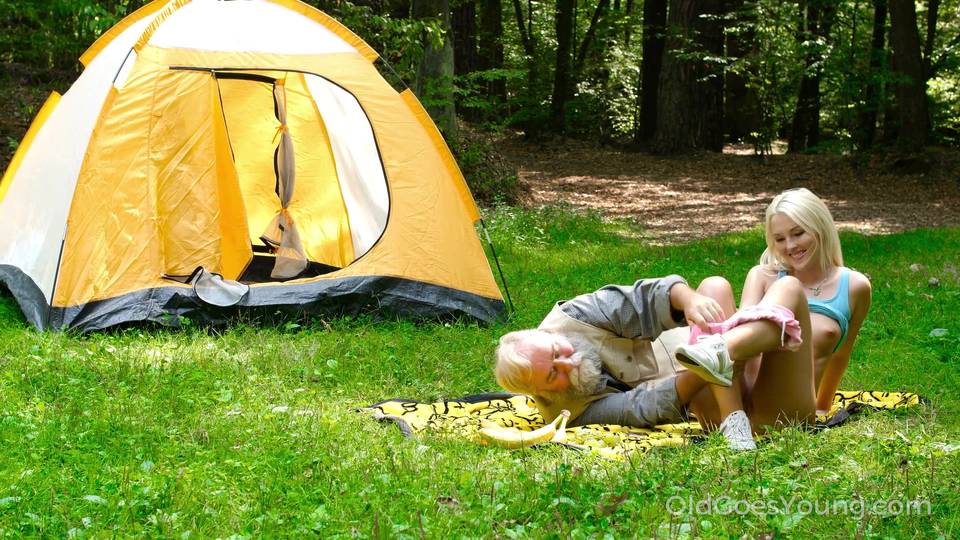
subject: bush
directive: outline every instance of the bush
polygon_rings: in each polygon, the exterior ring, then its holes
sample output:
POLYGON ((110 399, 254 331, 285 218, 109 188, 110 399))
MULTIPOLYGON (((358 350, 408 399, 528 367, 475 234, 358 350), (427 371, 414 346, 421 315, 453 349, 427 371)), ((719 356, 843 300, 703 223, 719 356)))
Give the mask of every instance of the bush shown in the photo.
POLYGON ((512 165, 497 151, 492 134, 482 132, 462 122, 458 129, 459 135, 456 141, 451 141, 451 149, 463 173, 475 199, 480 205, 490 206, 495 203, 516 204, 523 192, 518 176, 516 167, 512 165))

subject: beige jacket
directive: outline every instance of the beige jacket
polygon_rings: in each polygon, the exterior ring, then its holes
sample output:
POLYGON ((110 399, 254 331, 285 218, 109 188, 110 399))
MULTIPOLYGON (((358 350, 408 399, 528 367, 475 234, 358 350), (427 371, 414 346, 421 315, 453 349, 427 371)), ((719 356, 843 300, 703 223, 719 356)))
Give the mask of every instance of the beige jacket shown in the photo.
MULTIPOLYGON (((566 314, 557 303, 538 328, 543 331, 564 335, 577 335, 581 339, 589 341, 598 353, 605 371, 630 386, 635 386, 643 382, 672 375, 685 369, 676 362, 673 353, 681 343, 685 343, 689 335, 687 326, 665 331, 654 341, 642 338, 633 339, 620 337, 608 331, 578 320, 566 314)), ((579 416, 589 404, 617 390, 608 388, 603 393, 579 399, 561 402, 547 402, 541 397, 533 396, 538 408, 546 421, 551 421, 564 409, 571 411, 571 420, 579 416)))

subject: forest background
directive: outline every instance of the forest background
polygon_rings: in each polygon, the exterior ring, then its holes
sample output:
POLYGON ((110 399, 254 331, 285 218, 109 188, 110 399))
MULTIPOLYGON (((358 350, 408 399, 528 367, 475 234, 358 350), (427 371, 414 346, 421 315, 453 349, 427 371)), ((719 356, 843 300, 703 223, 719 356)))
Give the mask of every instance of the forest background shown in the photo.
MULTIPOLYGON (((777 0, 483 0, 313 0, 309 2, 340 20, 380 52, 387 65, 381 71, 410 85, 430 111, 453 148, 478 200, 514 202, 522 194, 515 168, 504 164, 489 133, 521 133, 526 140, 581 139, 626 150, 663 154, 722 151, 725 145, 740 143, 760 156, 780 151, 870 156, 879 153, 915 157, 896 160, 894 165, 924 171, 938 164, 916 155, 930 145, 955 148, 960 144, 960 3, 956 0, 802 0, 785 2, 777 0)), ((7 114, 0 115, 0 166, 8 163, 33 115, 51 89, 64 90, 81 70, 77 58, 104 31, 143 4, 143 0, 0 0, 0 93, 7 114)))

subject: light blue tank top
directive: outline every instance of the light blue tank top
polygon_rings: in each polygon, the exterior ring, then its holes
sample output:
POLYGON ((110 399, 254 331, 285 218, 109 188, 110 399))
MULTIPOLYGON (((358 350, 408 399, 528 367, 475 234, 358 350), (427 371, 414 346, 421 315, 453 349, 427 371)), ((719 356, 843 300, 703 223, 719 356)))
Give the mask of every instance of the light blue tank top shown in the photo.
MULTIPOLYGON (((850 319, 852 315, 849 303, 849 269, 845 268, 841 268, 840 278, 837 292, 831 299, 827 300, 808 299, 809 308, 811 312, 820 314, 829 317, 837 322, 840 328, 841 334, 840 338, 834 350, 834 353, 846 339, 850 319)), ((778 278, 788 275, 785 271, 781 270, 778 274, 778 278)))

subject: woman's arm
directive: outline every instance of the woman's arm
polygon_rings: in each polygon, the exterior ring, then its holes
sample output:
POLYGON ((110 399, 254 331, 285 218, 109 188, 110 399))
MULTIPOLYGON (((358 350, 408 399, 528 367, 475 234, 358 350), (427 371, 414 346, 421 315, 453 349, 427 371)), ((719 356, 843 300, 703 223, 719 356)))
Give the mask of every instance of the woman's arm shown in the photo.
POLYGON ((739 307, 742 308, 755 305, 762 299, 766 291, 776 274, 767 268, 761 265, 756 265, 748 273, 744 283, 739 307))
POLYGON ((834 395, 849 364, 850 356, 860 329, 870 307, 872 296, 872 287, 867 277, 858 272, 851 271, 850 280, 850 299, 852 315, 845 342, 828 360, 818 388, 816 409, 821 413, 829 410, 832 406, 834 395))

